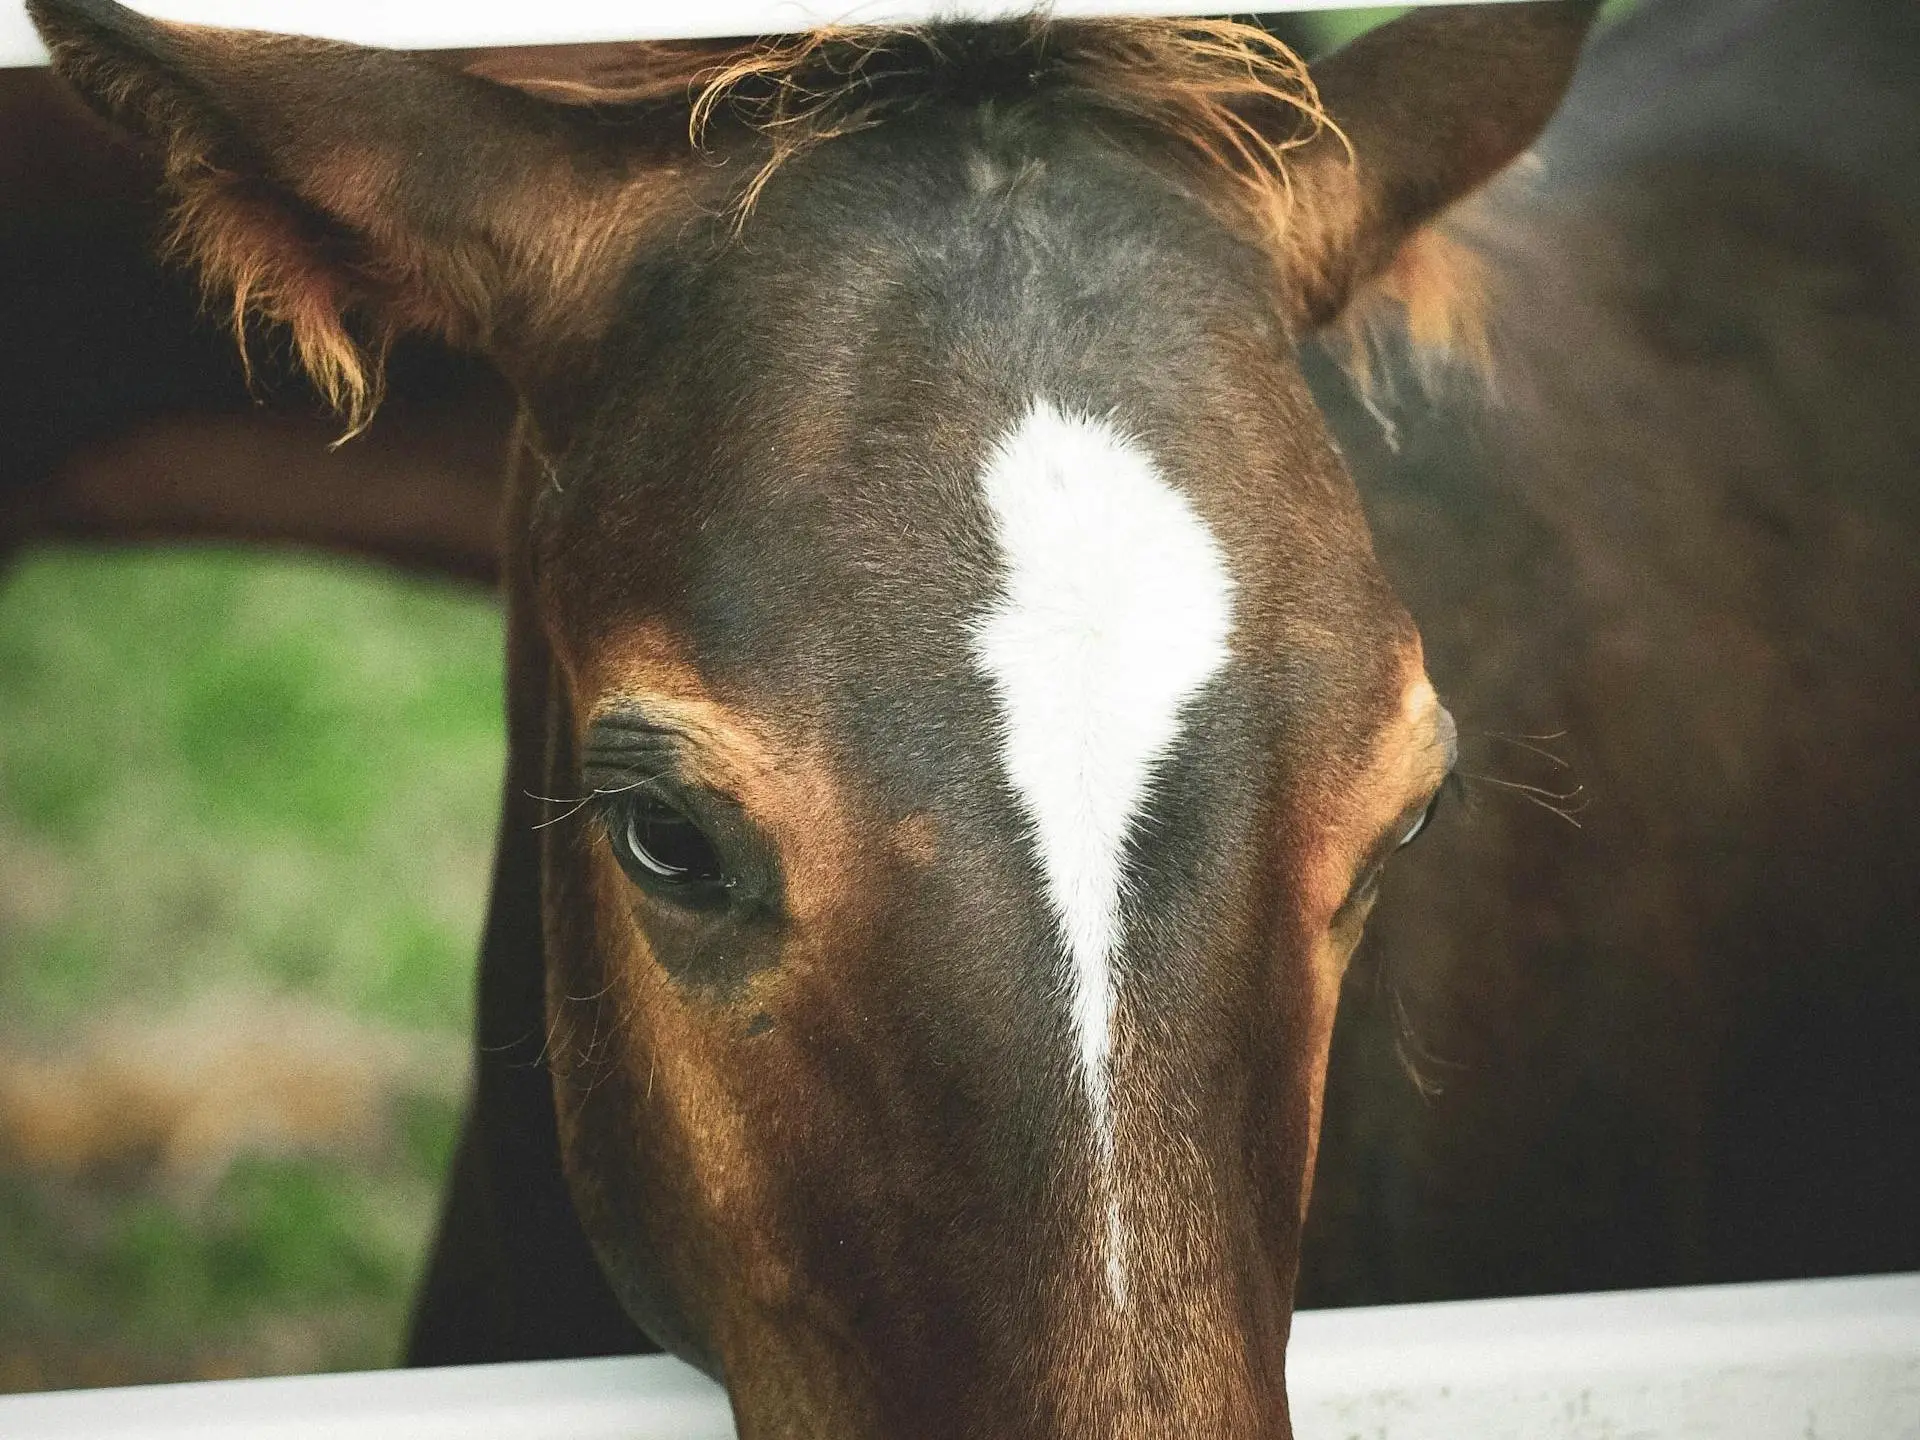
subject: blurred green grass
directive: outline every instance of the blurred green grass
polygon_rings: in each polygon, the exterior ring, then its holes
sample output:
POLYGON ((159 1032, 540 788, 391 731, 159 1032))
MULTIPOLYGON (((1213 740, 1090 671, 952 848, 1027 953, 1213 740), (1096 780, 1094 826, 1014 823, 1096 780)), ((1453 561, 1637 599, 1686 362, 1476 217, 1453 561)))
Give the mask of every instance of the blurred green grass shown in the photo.
POLYGON ((501 759, 499 623, 490 599, 326 562, 181 551, 41 554, 18 565, 0 590, 0 843, 63 894, 40 897, 30 922, 0 915, 0 987, 8 1023, 45 1029, 108 999, 176 998, 185 986, 236 980, 284 988, 409 1026, 463 1030, 501 759))
MULTIPOLYGON (((0 584, 0 1055, 55 1054, 99 1017, 205 1015, 213 1031, 236 1015, 226 996, 262 992, 420 1041, 425 1054, 458 1056, 472 1020, 471 985, 493 836, 502 753, 499 615, 491 598, 334 562, 197 550, 42 552, 20 561, 0 584)), ((456 1084, 403 1097, 396 1141, 372 1155, 243 1152, 203 1194, 176 1194, 133 1158, 107 1173, 57 1174, 0 1160, 0 1389, 392 1363, 454 1133, 456 1084)))
POLYGON ((1335 10, 1306 12, 1299 17, 1302 27, 1311 40, 1311 46, 1305 53, 1308 58, 1335 49, 1369 30, 1404 13, 1409 6, 1370 6, 1335 10))
MULTIPOLYGON (((1310 41, 1304 52, 1309 59, 1336 48, 1374 28, 1405 13, 1411 7, 1401 5, 1354 7, 1301 13, 1299 20, 1310 41)), ((1597 23, 1604 25, 1619 19, 1641 4, 1644 0, 1605 0, 1597 23)))

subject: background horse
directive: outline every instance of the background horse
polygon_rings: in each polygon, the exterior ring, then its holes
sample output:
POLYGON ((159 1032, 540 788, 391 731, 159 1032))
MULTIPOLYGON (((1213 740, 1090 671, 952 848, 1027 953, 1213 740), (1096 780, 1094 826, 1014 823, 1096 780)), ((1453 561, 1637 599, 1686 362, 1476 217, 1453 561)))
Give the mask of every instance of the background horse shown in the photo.
POLYGON ((1920 859, 1920 409, 1920 12, 1874 4, 1673 0, 1643 7, 1598 35, 1533 167, 1519 168, 1456 216, 1457 237, 1484 259, 1496 340, 1491 396, 1445 385, 1433 402, 1388 358, 1380 385, 1403 396, 1384 429, 1329 370, 1320 389, 1361 485, 1383 562, 1420 624, 1435 680, 1459 721, 1470 799, 1393 875, 1342 1008, 1302 1302, 1341 1303, 1917 1269, 1920 1249, 1920 911, 1906 878, 1920 859), (1404 1060, 1424 1084, 1395 1083, 1404 1060))
POLYGON ((493 580, 508 401, 486 367, 431 345, 412 345, 395 358, 393 404, 378 432, 354 447, 332 447, 341 430, 270 336, 255 334, 253 373, 244 368, 225 318, 206 314, 194 278, 158 258, 166 226, 161 173, 153 157, 101 122, 48 70, 0 69, 0 307, 7 329, 0 351, 0 420, 9 448, 0 465, 0 559, 34 540, 147 541, 211 539, 313 546, 469 580, 493 580))

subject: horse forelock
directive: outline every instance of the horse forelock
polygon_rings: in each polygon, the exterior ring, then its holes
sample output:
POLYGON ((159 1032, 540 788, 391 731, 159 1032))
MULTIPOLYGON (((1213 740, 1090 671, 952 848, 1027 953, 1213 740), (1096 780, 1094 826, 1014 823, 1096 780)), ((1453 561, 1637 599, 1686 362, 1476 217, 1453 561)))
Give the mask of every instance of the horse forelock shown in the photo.
MULTIPOLYGON (((1036 15, 1015 21, 948 27, 840 26, 749 42, 668 42, 582 48, 570 74, 556 74, 553 52, 510 52, 485 62, 487 74, 549 99, 577 105, 625 105, 683 98, 689 102, 689 141, 700 148, 724 118, 762 138, 767 152, 731 200, 732 223, 743 227, 765 185, 787 162, 813 147, 940 98, 1012 101, 1052 96, 1107 117, 1128 119, 1178 141, 1192 157, 1230 178, 1224 194, 1230 219, 1250 226, 1277 260, 1286 256, 1297 202, 1288 155, 1327 134, 1353 152, 1299 55, 1258 25, 1223 18, 1143 17, 1063 22, 1036 15), (1298 114, 1294 133, 1275 139, 1249 117, 1275 107, 1298 114)), ((1384 277, 1343 320, 1356 378, 1365 386, 1372 378, 1359 342, 1397 320, 1417 350, 1460 355, 1483 369, 1487 364, 1479 258, 1464 240, 1423 230, 1404 245, 1384 277)))
MULTIPOLYGON (((989 105, 1058 104, 1100 123, 1169 141, 1194 172, 1193 195, 1272 258, 1278 280, 1336 219, 1319 214, 1292 180, 1289 155, 1326 137, 1353 152, 1300 57, 1259 26, 1223 18, 1135 18, 1071 21, 1035 15, 1011 21, 923 26, 838 26, 752 41, 636 42, 565 50, 523 49, 466 57, 464 68, 548 101, 610 112, 685 108, 687 154, 719 161, 747 158, 721 204, 731 233, 744 231, 765 188, 791 161, 835 139, 888 124, 941 101, 989 105), (1292 130, 1274 127, 1271 116, 1294 113, 1292 130)), ((288 249, 252 243, 244 206, 195 153, 173 167, 185 196, 177 232, 221 299, 230 297, 237 334, 250 313, 290 325, 298 355, 331 403, 358 429, 379 405, 384 350, 408 319, 391 316, 362 338, 343 319, 361 297, 318 283, 320 267, 262 263, 288 249)), ((1342 319, 1340 357, 1363 390, 1372 384, 1369 351, 1384 333, 1402 332, 1422 355, 1460 357, 1486 369, 1479 261, 1467 244, 1422 231, 1407 242, 1380 282, 1358 297, 1342 319)), ((572 228, 567 270, 583 269, 582 254, 638 232, 600 204, 572 228)), ((641 180, 624 189, 623 205, 658 212, 665 203, 641 180)), ((484 301, 484 275, 467 287, 484 301)))

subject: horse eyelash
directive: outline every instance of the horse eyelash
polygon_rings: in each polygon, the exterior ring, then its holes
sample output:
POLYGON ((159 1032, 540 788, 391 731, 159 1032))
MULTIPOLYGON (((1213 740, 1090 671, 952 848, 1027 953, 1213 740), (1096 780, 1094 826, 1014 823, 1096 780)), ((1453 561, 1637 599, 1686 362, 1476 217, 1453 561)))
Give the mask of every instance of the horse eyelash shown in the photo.
POLYGON ((568 806, 564 812, 535 823, 532 828, 536 830, 545 829, 571 819, 599 800, 636 791, 664 777, 669 772, 661 771, 618 786, 607 787, 595 786, 584 796, 568 799, 543 796, 531 791, 522 792, 529 798, 543 804, 568 806))

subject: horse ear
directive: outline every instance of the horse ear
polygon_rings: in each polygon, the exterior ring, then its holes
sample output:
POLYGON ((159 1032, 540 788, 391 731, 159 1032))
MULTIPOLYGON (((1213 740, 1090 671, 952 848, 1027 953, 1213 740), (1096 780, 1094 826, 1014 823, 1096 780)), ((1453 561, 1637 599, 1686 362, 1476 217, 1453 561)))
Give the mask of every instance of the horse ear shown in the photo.
POLYGON ((29 0, 28 9, 53 55, 54 66, 96 109, 161 146, 177 205, 174 244, 199 269, 211 295, 231 304, 237 330, 253 313, 289 325, 298 355, 320 389, 357 428, 377 404, 384 347, 402 331, 423 330, 490 354, 515 381, 534 384, 554 358, 591 335, 648 212, 660 209, 663 183, 686 144, 686 115, 629 113, 618 126, 420 57, 310 39, 156 22, 108 0, 29 0))
POLYGON ((1311 70, 1323 109, 1335 123, 1287 156, 1294 200, 1289 219, 1286 261, 1297 320, 1309 328, 1336 321, 1365 283, 1387 271, 1420 227, 1494 175, 1533 142, 1558 107, 1599 4, 1597 0, 1552 0, 1548 3, 1509 3, 1423 8, 1376 29, 1315 64, 1311 70))

